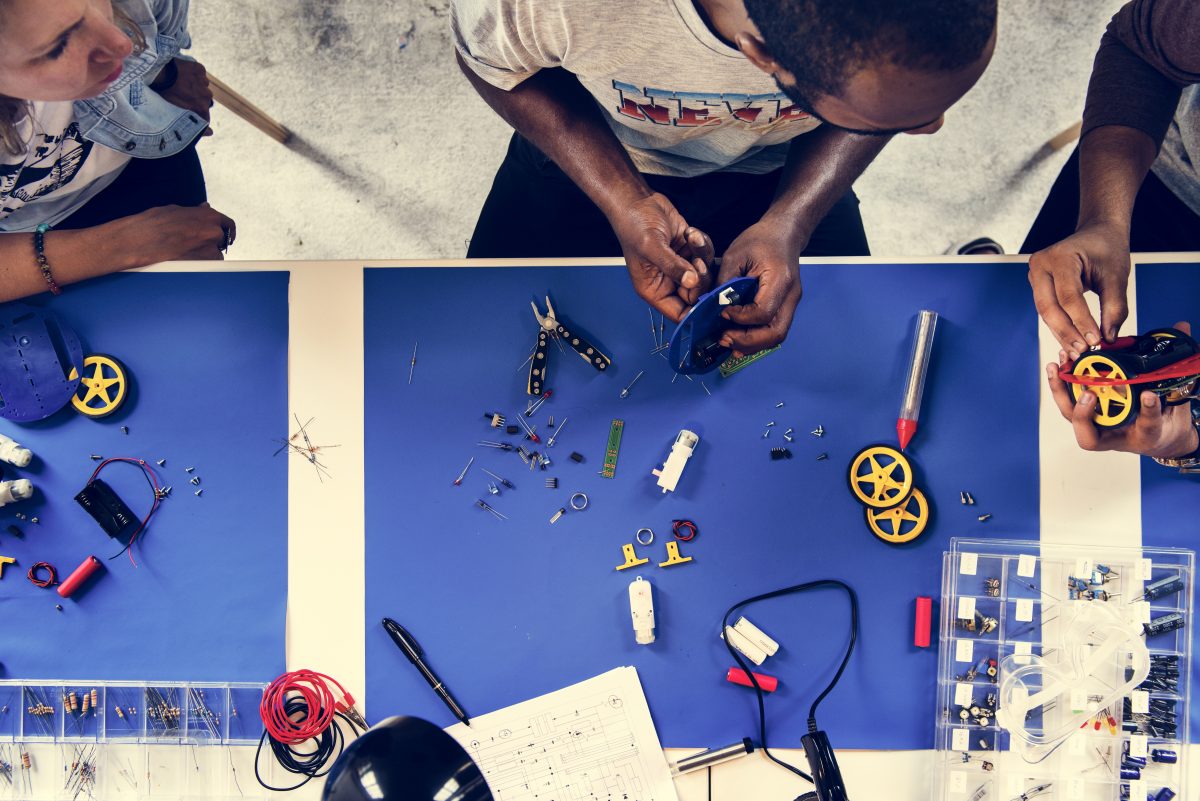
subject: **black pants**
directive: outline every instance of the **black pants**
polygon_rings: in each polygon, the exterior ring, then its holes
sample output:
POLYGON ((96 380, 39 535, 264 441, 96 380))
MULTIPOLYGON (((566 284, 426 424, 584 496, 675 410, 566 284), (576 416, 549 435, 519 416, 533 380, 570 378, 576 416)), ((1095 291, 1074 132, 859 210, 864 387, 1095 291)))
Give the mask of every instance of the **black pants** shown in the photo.
MULTIPOLYGON (((1149 173, 1137 194, 1133 211, 1130 240, 1130 252, 1200 251, 1200 217, 1169 190, 1153 173, 1149 173)), ((1079 153, 1076 148, 1057 178, 1020 251, 1024 254, 1031 254, 1058 242, 1074 233, 1079 212, 1080 196, 1079 153)))
POLYGON ((132 159, 113 183, 108 186, 55 228, 59 230, 87 228, 140 213, 149 209, 167 205, 198 206, 207 200, 206 186, 195 142, 176 155, 160 159, 132 159))
MULTIPOLYGON (((619 256, 623 251, 605 216, 555 163, 521 135, 515 133, 477 222, 467 253, 470 258, 619 256)), ((651 188, 669 198, 687 222, 711 236, 718 256, 724 252, 732 241, 766 212, 774 196, 782 170, 763 175, 719 172, 692 178, 644 175, 651 188)), ((851 189, 835 205, 812 234, 803 256, 866 256, 870 253, 856 197, 851 189)))

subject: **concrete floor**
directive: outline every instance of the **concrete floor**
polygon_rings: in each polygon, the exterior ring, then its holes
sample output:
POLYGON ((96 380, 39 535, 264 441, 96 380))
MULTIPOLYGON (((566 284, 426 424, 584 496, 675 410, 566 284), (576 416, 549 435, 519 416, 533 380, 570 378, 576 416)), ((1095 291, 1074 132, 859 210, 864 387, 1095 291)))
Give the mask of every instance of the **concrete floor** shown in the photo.
MULTIPOLYGON (((507 140, 509 129, 473 92, 454 64, 447 19, 448 0, 288 0, 192 0, 193 54, 213 72, 295 132, 295 142, 283 148, 219 106, 214 113, 214 135, 201 145, 212 205, 238 219, 240 239, 230 255, 237 259, 293 259, 461 257, 507 140)), ((1001 0, 1001 25, 996 57, 980 83, 948 116, 945 128, 934 136, 898 136, 856 185, 875 255, 916 256, 942 253, 954 243, 986 233, 1016 251, 1069 149, 1051 154, 1043 143, 1078 119, 1094 52, 1108 19, 1124 0, 1001 0)))

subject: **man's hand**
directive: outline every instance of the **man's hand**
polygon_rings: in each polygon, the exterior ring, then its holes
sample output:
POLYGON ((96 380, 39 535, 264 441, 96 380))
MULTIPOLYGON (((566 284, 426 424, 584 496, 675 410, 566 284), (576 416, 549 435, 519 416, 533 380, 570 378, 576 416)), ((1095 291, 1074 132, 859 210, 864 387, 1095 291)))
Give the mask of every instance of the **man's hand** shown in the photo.
POLYGON ((666 197, 658 193, 653 193, 627 207, 610 220, 620 243, 635 290, 645 300, 671 320, 678 322, 711 284, 711 276, 708 268, 713 256, 713 247, 710 239, 700 231, 690 227, 666 197))
MULTIPOLYGON (((175 59, 174 63, 177 70, 177 78, 171 86, 159 92, 160 96, 177 107, 195 112, 206 121, 210 120, 211 107, 214 101, 206 70, 200 63, 182 59, 175 59)), ((211 129, 207 129, 204 135, 211 135, 211 129)))
POLYGON ((1038 312, 1069 356, 1075 360, 1091 346, 1114 339, 1128 314, 1126 295, 1130 265, 1128 229, 1112 223, 1099 222, 1082 225, 1072 236, 1033 255, 1029 263, 1029 278, 1038 312), (1097 292, 1101 305, 1101 327, 1093 319, 1083 295, 1086 290, 1097 292))
MULTIPOLYGON (((1078 403, 1073 403, 1069 387, 1059 376, 1060 365, 1047 364, 1047 379, 1055 402, 1064 418, 1072 424, 1079 445, 1083 450, 1094 451, 1114 450, 1136 453, 1159 458, 1176 458, 1195 451, 1198 445, 1196 428, 1193 424, 1190 408, 1187 404, 1168 407, 1165 412, 1161 408, 1159 396, 1149 391, 1141 392, 1138 417, 1131 425, 1119 429, 1101 430, 1093 422, 1097 401, 1097 395, 1090 390, 1083 392, 1078 403)), ((1174 327, 1190 336, 1191 328, 1187 322, 1180 322, 1174 327)))
POLYGON ((802 293, 798 262, 802 247, 769 223, 760 221, 745 230, 730 246, 722 258, 719 282, 724 283, 740 276, 756 277, 760 280, 754 303, 727 308, 723 313, 724 318, 746 328, 729 330, 722 336, 721 345, 733 349, 735 357, 754 353, 781 343, 786 336, 802 293))

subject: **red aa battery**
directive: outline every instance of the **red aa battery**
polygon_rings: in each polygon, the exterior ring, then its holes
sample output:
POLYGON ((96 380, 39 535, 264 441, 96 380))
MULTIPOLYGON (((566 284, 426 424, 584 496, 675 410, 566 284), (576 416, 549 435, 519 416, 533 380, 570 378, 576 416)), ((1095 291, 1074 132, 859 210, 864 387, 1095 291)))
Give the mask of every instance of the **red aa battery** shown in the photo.
POLYGON ((102 567, 102 563, 94 556, 89 556, 71 573, 69 577, 58 586, 57 593, 64 598, 68 598, 95 573, 102 567))
MULTIPOLYGON (((750 677, 744 671, 739 668, 730 668, 726 678, 729 682, 747 687, 753 687, 750 677)), ((774 692, 778 687, 778 679, 774 677, 758 673, 753 674, 763 692, 774 692)))
POLYGON ((932 601, 930 597, 918 596, 916 600, 914 623, 914 646, 922 648, 929 647, 931 640, 931 631, 932 601))

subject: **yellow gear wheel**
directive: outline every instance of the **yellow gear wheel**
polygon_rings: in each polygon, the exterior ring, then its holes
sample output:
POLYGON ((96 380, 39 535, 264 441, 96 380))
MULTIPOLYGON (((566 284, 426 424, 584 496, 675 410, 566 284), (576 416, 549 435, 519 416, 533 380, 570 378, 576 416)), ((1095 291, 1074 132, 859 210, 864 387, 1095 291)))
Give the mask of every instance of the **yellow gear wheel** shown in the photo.
MULTIPOLYGON (((77 411, 86 416, 94 418, 102 418, 115 412, 124 402, 128 393, 128 381, 126 372, 122 365, 113 357, 101 354, 87 355, 83 363, 83 374, 76 393, 72 398, 72 404, 77 411)), ((68 378, 73 381, 80 376, 73 367, 68 378)))
MULTIPOLYGON (((1072 383, 1071 390, 1074 401, 1078 403, 1084 391, 1091 390, 1097 397, 1096 411, 1093 417, 1095 423, 1102 427, 1116 427, 1128 420, 1135 409, 1135 397, 1131 385, 1089 386, 1072 383)), ((1072 374, 1079 377, 1111 379, 1123 380, 1129 378, 1121 366, 1113 359, 1100 353, 1089 353, 1081 357, 1072 368, 1072 374)))
POLYGON ((907 498, 912 488, 913 481, 912 468, 907 458, 900 452, 893 448, 885 446, 871 446, 859 452, 852 461, 849 472, 849 481, 852 492, 861 503, 876 509, 888 508, 901 503, 907 498))
POLYGON ((878 510, 869 508, 865 509, 867 524, 874 535, 885 542, 892 544, 902 544, 912 541, 922 534, 926 528, 930 517, 930 511, 928 501, 921 491, 914 487, 907 499, 893 508, 878 510))

